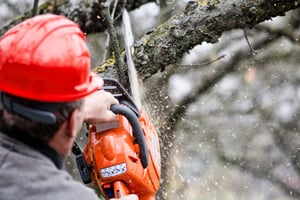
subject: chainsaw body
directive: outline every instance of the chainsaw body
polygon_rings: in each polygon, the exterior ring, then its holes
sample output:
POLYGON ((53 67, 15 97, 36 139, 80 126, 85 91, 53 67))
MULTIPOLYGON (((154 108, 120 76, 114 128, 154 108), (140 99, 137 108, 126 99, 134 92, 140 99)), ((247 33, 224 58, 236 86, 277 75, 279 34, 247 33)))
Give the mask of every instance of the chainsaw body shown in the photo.
POLYGON ((160 185, 161 165, 161 161, 159 144, 159 140, 156 132, 147 115, 144 111, 137 111, 133 109, 131 99, 127 103, 126 98, 124 102, 124 95, 121 95, 123 99, 119 100, 120 104, 114 106, 110 109, 118 115, 118 121, 108 123, 93 125, 89 125, 88 134, 88 142, 85 147, 83 153, 83 157, 89 173, 92 183, 96 184, 106 199, 115 198, 119 198, 128 194, 137 194, 140 200, 154 200, 160 185))

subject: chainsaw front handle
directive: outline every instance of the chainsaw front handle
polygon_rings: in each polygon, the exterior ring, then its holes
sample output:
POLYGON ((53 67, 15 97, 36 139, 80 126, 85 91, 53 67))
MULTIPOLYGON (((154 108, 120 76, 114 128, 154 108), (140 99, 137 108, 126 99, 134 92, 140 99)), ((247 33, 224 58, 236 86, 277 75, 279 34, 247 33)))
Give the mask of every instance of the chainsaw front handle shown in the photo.
POLYGON ((121 104, 113 104, 110 108, 111 111, 116 114, 120 114, 126 117, 126 118, 129 122, 133 130, 133 134, 136 139, 138 146, 139 144, 140 152, 140 157, 142 165, 144 169, 148 167, 149 161, 149 155, 147 146, 144 134, 139 122, 139 120, 135 112, 133 111, 125 105, 121 104))

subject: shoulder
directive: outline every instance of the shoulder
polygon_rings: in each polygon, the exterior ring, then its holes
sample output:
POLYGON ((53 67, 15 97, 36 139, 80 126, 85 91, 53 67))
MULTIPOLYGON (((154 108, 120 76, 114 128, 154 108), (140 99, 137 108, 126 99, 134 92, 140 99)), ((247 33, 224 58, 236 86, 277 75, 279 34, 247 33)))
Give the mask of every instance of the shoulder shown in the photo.
POLYGON ((48 200, 58 199, 71 200, 100 200, 93 189, 87 187, 80 182, 74 180, 70 174, 64 170, 59 169, 48 159, 41 154, 32 151, 21 144, 14 143, 14 141, 2 140, 0 143, 0 200, 13 200, 18 199, 29 200, 41 200, 39 199, 48 200), (19 151, 21 149, 24 151, 19 151))
POLYGON ((9 155, 1 168, 0 173, 1 177, 0 182, 0 199, 3 200, 2 198, 10 200, 16 199, 31 200, 41 200, 39 199, 48 200, 58 199, 71 200, 100 200, 96 194, 93 189, 87 187, 80 182, 74 180, 70 174, 66 171, 57 169, 50 161, 48 166, 47 164, 42 162, 40 163, 32 163, 31 168, 27 163, 25 166, 15 165, 10 167, 7 165, 11 165, 7 161, 10 156, 9 155))
POLYGON ((85 199, 92 200, 99 200, 99 197, 98 197, 93 189, 89 188, 81 183, 76 181, 72 179, 68 180, 64 179, 65 180, 56 181, 56 183, 52 182, 49 186, 46 187, 44 192, 40 193, 42 194, 41 199, 46 200, 58 199, 71 200, 87 200, 85 199))

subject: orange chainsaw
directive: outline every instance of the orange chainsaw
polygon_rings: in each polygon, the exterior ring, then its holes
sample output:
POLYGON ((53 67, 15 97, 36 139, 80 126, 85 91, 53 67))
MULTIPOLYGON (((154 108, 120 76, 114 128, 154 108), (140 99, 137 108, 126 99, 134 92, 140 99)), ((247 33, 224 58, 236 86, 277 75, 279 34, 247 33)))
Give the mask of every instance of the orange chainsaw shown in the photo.
MULTIPOLYGON (((84 183, 93 183, 99 188, 105 199, 118 198, 131 194, 136 194, 140 200, 154 200, 160 185, 161 165, 161 157, 158 136, 146 113, 141 108, 140 101, 137 96, 131 96, 123 86, 117 80, 105 78, 103 89, 112 93, 119 100, 119 104, 111 106, 111 111, 118 115, 118 121, 94 125, 88 125, 88 141, 83 150, 83 152, 75 142, 72 150, 75 155, 79 171, 82 179, 84 183)), ((126 52, 130 56, 126 58, 129 66, 134 67, 130 62, 131 56, 127 48, 126 52)))

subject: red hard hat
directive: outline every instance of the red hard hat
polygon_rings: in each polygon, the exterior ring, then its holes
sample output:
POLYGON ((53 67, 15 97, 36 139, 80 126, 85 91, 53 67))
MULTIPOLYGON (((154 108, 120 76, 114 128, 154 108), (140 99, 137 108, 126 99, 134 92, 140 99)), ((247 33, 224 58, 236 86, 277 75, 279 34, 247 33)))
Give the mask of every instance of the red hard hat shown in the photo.
POLYGON ((60 102, 73 101, 81 98, 97 90, 103 85, 103 81, 90 72, 90 55, 86 43, 86 39, 84 33, 80 29, 78 25, 65 17, 51 14, 37 16, 29 19, 21 23, 10 30, 0 38, 0 90, 13 95, 29 99, 48 102, 60 102))

